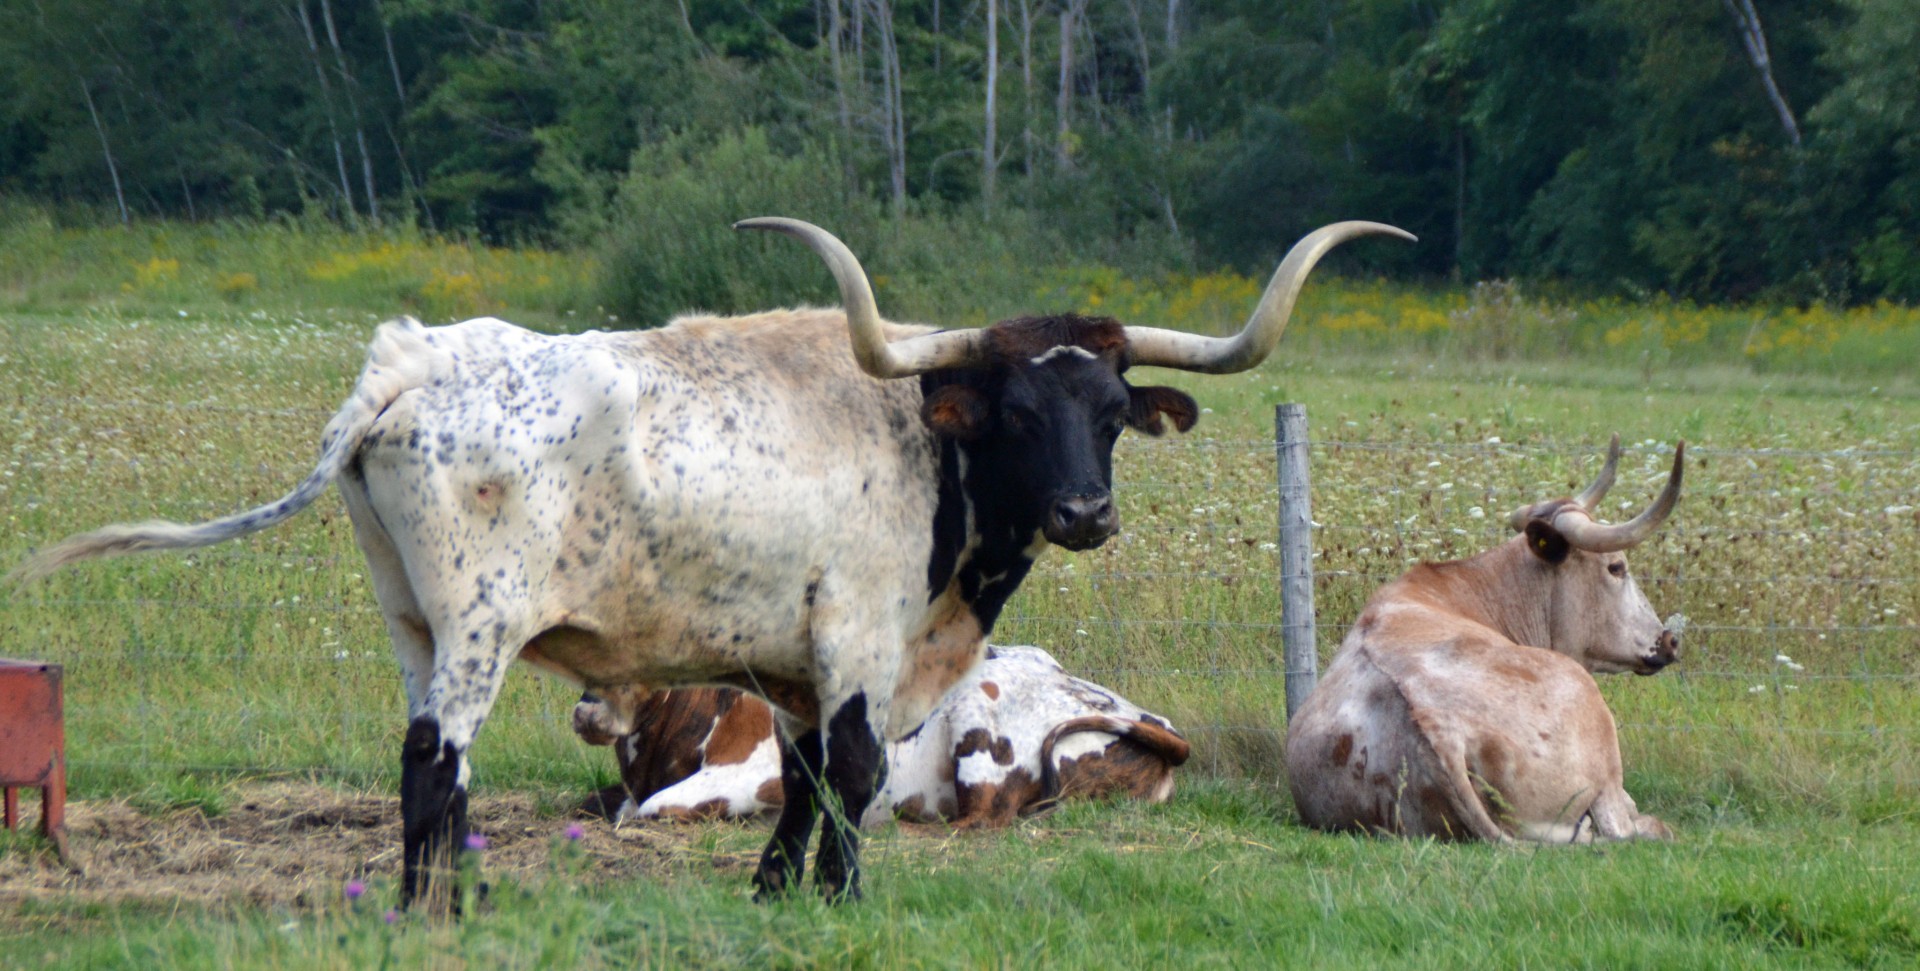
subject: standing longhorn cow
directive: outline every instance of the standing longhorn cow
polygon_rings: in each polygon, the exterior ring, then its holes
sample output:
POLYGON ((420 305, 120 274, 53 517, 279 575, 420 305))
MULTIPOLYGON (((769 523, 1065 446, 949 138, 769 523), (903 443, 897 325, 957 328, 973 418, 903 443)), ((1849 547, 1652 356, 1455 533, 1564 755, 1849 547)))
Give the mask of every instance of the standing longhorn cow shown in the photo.
POLYGON ((1620 453, 1617 434, 1600 475, 1578 497, 1528 504, 1509 517, 1517 538, 1470 559, 1418 566, 1373 594, 1321 681, 1289 725, 1286 755, 1290 787, 1302 818, 1310 827, 1449 839, 1557 842, 1668 836, 1665 824, 1640 812, 1624 787, 1615 724, 1590 672, 1653 674, 1676 661, 1678 646, 1630 575, 1623 552, 1643 541, 1667 519, 1680 493, 1685 445, 1677 446, 1669 479, 1654 504, 1630 522, 1605 526, 1591 516, 1613 481, 1620 453))
POLYGON ((1225 374, 1258 365, 1278 340, 1309 269, 1330 248, 1363 233, 1409 234, 1377 223, 1346 222, 1316 230, 1290 250, 1242 333, 1219 339, 1074 315, 1015 319, 977 330, 943 331, 882 321, 861 266, 838 238, 799 220, 757 218, 737 225, 797 236, 829 265, 845 309, 680 318, 654 331, 547 336, 488 317, 430 329, 408 319, 380 326, 355 389, 324 431, 318 466, 281 500, 202 525, 116 525, 57 544, 16 571, 31 577, 91 556, 213 544, 283 522, 339 482, 403 673, 411 720, 402 747, 403 903, 412 900, 467 833, 468 752, 515 658, 615 698, 678 685, 730 685, 762 695, 780 711, 790 744, 782 753, 783 810, 754 878, 761 897, 795 885, 828 788, 837 811, 818 850, 818 880, 830 898, 858 896, 856 828, 883 768, 883 742, 905 736, 977 661, 1002 606, 1049 542, 1079 551, 1102 544, 1119 526, 1110 493, 1111 448, 1122 430, 1189 429, 1199 411, 1190 396, 1169 387, 1130 387, 1121 375, 1135 365, 1225 374))

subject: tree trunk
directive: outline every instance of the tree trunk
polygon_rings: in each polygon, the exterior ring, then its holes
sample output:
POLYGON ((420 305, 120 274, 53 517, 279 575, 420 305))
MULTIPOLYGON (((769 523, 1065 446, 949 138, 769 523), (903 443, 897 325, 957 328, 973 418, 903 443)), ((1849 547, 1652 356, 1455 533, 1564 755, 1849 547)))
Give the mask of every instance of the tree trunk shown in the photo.
POLYGON ((1454 276, 1457 281, 1463 275, 1467 193, 1467 165, 1466 130, 1464 126, 1455 124, 1455 158, 1454 253, 1454 276))
POLYGON ((1743 44, 1760 78, 1767 97, 1777 114, 1792 148, 1799 150, 1802 142, 1800 130, 1793 111, 1778 86, 1774 77, 1764 30, 1752 0, 1723 0, 1723 4, 1735 22, 1743 44))
POLYGON ((188 212, 188 218, 190 222, 197 222, 197 213, 192 189, 186 173, 185 169, 176 163, 177 175, 181 184, 184 199, 188 212))
POLYGON ((341 196, 344 201, 346 219, 350 221, 357 215, 347 165, 331 96, 331 89, 321 62, 317 40, 304 0, 295 0, 294 6, 308 46, 309 59, 318 80, 334 152, 341 196))
POLYGON ((330 0, 320 0, 322 14, 335 64, 348 104, 361 165, 364 193, 366 197, 369 217, 377 222, 379 218, 378 206, 373 167, 356 95, 357 81, 348 69, 331 10, 330 0))
POLYGON ((883 139, 887 152, 893 209, 896 218, 904 214, 906 199, 906 148, 904 138, 904 119, 901 65, 893 19, 892 0, 873 0, 878 42, 882 61, 883 139))
POLYGON ((430 230, 436 228, 431 209, 417 203, 420 196, 418 181, 411 169, 398 125, 403 124, 409 109, 409 98, 399 67, 391 30, 378 0, 372 0, 381 26, 384 47, 394 86, 397 109, 396 118, 383 125, 392 145, 408 202, 408 211, 423 216, 430 230))
POLYGON ((843 39, 846 29, 842 0, 828 0, 828 49, 836 99, 837 115, 841 139, 840 153, 843 167, 843 183, 849 188, 853 187, 855 176, 852 157, 853 143, 852 121, 843 48, 843 39))
POLYGON ((1035 169, 1035 153, 1037 140, 1034 130, 1034 90, 1032 44, 1033 31, 1032 0, 1020 0, 1021 28, 1021 63, 1023 90, 1022 121, 1023 175, 1030 177, 1035 169))
POLYGON ((998 17, 998 0, 987 0, 987 51, 982 172, 982 199, 984 212, 990 217, 994 207, 998 156, 997 149, 998 17))
POLYGON ((85 80, 81 78, 80 83, 84 100, 100 141, 114 191, 122 224, 126 225, 130 223, 130 219, 123 188, 107 134, 96 107, 89 88, 85 80))
POLYGON ((1055 149, 1057 165, 1063 169, 1071 166, 1071 121, 1070 114, 1074 71, 1073 44, 1077 15, 1081 8, 1083 0, 1070 0, 1062 6, 1059 17, 1060 41, 1058 59, 1058 84, 1056 100, 1056 138, 1055 149))
POLYGON ((1127 0, 1126 6, 1129 16, 1132 38, 1135 45, 1138 62, 1138 72, 1142 103, 1146 104, 1151 102, 1151 85, 1150 74, 1151 56, 1149 44, 1145 31, 1141 6, 1143 0, 1127 0))

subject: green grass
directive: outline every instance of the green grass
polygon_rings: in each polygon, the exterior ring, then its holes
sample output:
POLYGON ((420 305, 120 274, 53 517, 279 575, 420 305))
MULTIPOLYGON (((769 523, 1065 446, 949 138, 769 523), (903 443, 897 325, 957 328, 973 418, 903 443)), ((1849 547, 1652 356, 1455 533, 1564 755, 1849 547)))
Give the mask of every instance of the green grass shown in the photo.
POLYGON ((868 899, 856 906, 827 907, 809 892, 769 906, 750 902, 744 866, 763 836, 759 827, 713 825, 705 839, 722 869, 700 856, 638 879, 585 881, 561 843, 545 876, 498 883, 476 917, 451 926, 406 915, 390 926, 383 917, 395 888, 381 880, 356 904, 341 898, 298 910, 112 908, 48 899, 24 906, 8 921, 23 937, 7 943, 8 953, 50 966, 100 968, 633 967, 1470 967, 1905 968, 1920 960, 1920 909, 1910 863, 1920 838, 1913 826, 1700 826, 1673 843, 1516 850, 1322 835, 1299 829, 1268 793, 1232 783, 1198 784, 1165 807, 1078 805, 1009 832, 938 839, 889 830, 867 842, 868 899))
MULTIPOLYGON (((1070 668, 1171 716, 1197 743, 1173 806, 1076 808, 1004 838, 875 841, 867 905, 828 912, 807 900, 761 909, 745 902, 746 872, 708 865, 574 890, 564 878, 503 888, 487 918, 455 928, 387 927, 374 912, 177 909, 33 899, 5 921, 28 949, 76 966, 469 964, 910 965, 1088 964, 1538 966, 1910 966, 1915 960, 1914 806, 1920 804, 1920 399, 1912 374, 1763 368, 1736 354, 1684 361, 1543 346, 1502 361, 1418 341, 1389 342, 1304 321, 1269 364, 1242 376, 1131 375, 1187 388, 1209 412, 1185 439, 1124 439, 1116 459, 1124 534, 1096 552, 1048 555, 1011 605, 995 640, 1046 646, 1070 668), (1286 806, 1271 406, 1304 401, 1311 419, 1322 657, 1372 589, 1416 560, 1464 556, 1500 541, 1510 507, 1582 485, 1613 430, 1631 445, 1612 503, 1648 502, 1679 437, 1692 455, 1684 499, 1668 528, 1631 556, 1657 610, 1689 617, 1682 663, 1658 678, 1603 681, 1621 728, 1630 792, 1682 832, 1677 844, 1535 853, 1332 838, 1298 831, 1286 806)), ((342 506, 331 496, 283 528, 209 551, 90 564, 0 600, 0 652, 65 663, 74 794, 125 798, 146 812, 222 812, 233 780, 285 774, 392 791, 404 719, 398 679, 342 506)), ((202 519, 275 498, 309 468, 320 428, 352 383, 388 284, 331 304, 296 280, 301 301, 228 307, 219 296, 173 306, 34 290, 0 317, 0 568, 54 539, 108 522, 155 517, 202 519)), ((516 671, 474 752, 476 790, 528 789, 566 800, 610 780, 612 759, 572 738, 566 686, 516 671)), ((762 833, 739 827, 710 835, 720 856, 750 858, 762 833)), ((540 319, 566 321, 558 301, 540 319)))

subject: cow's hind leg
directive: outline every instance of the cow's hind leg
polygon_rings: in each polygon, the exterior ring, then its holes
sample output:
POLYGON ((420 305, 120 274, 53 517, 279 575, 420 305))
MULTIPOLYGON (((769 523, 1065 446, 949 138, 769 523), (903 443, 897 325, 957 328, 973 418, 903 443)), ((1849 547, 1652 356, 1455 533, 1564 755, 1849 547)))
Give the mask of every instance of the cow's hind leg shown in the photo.
POLYGON ((439 639, 431 685, 419 708, 413 714, 402 748, 401 804, 403 828, 403 877, 401 903, 404 907, 423 894, 430 894, 435 906, 456 906, 451 878, 454 862, 468 845, 470 830, 467 816, 469 764, 467 754, 499 693, 509 662, 525 639, 520 625, 502 621, 484 626, 489 635, 469 637, 467 626, 451 627, 459 636, 439 639), (454 644, 469 646, 466 651, 450 649, 454 644))
POLYGON ((440 722, 426 715, 411 720, 402 748, 401 806, 403 822, 403 879, 400 904, 403 909, 422 896, 431 893, 436 882, 450 893, 454 859, 470 835, 467 808, 465 753, 442 736, 440 722))
POLYGON ((764 900, 783 893, 800 882, 804 872, 805 851, 820 814, 818 797, 825 752, 821 731, 805 727, 781 712, 778 716, 786 730, 783 734, 786 740, 781 749, 781 777, 784 802, 772 835, 764 851, 755 877, 756 899, 764 900))

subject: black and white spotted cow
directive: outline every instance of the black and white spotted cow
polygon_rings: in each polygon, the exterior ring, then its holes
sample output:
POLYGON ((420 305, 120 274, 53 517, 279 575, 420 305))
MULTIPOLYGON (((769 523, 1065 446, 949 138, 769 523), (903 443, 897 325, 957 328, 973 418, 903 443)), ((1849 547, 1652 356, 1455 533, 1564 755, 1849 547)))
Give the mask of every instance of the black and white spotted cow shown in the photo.
POLYGON ((839 808, 818 849, 818 880, 830 898, 858 895, 856 821, 874 796, 886 740, 904 737, 977 661, 1002 606, 1048 543, 1079 550, 1099 545, 1119 527, 1110 492, 1110 450, 1123 429, 1190 428, 1199 410, 1180 390, 1129 386, 1122 374, 1143 364, 1221 374, 1257 365, 1277 342, 1310 267, 1329 249, 1362 233, 1409 234, 1376 223, 1342 222, 1309 234, 1285 258, 1243 332, 1215 339, 1073 315, 1015 319, 981 329, 943 331, 882 321, 860 264, 839 240, 807 222, 766 218, 739 224, 798 236, 829 264, 846 309, 682 318, 654 331, 549 336, 487 317, 432 329, 407 319, 380 326, 355 389, 326 428, 316 469, 281 500, 202 525, 152 523, 111 526, 47 549, 15 572, 32 577, 89 556, 208 545, 281 523, 339 482, 401 665, 411 718, 402 748, 403 902, 412 900, 467 832, 468 752, 516 657, 614 699, 684 684, 732 685, 762 695, 780 711, 791 743, 782 753, 784 807, 754 880, 763 897, 796 884, 826 786, 839 808))

